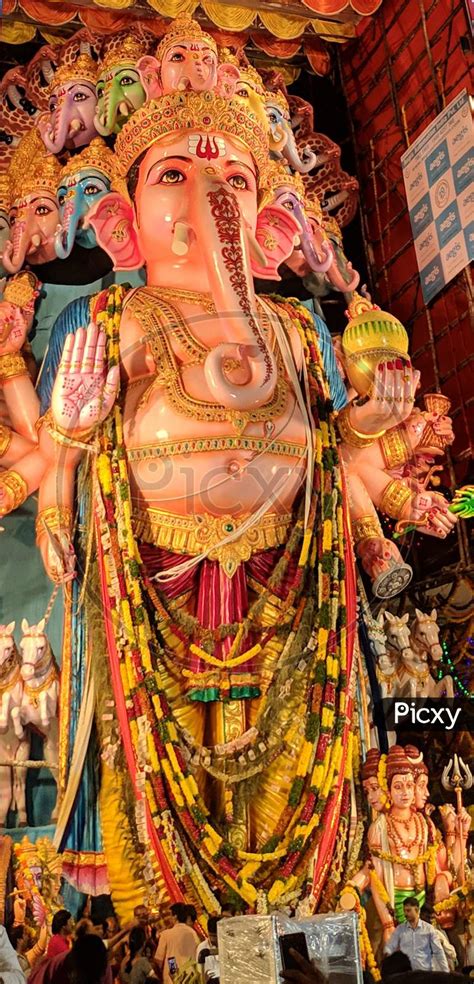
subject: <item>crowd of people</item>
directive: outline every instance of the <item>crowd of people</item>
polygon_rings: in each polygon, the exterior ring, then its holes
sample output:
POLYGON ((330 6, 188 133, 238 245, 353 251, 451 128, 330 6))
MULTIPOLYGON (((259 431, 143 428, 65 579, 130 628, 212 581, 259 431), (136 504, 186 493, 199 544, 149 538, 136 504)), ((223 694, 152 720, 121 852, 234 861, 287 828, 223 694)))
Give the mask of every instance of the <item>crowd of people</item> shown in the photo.
MULTIPOLYGON (((87 911, 75 924, 69 910, 61 909, 53 915, 50 935, 45 925, 32 946, 28 927, 24 924, 0 927, 0 984, 81 984, 219 984, 218 920, 236 915, 232 906, 223 906, 220 916, 210 916, 207 921, 207 934, 204 939, 194 906, 176 903, 170 907, 166 923, 160 913, 160 924, 144 905, 136 906, 132 923, 121 928, 115 915, 110 915, 102 922, 93 921, 87 911)), ((420 917, 418 900, 406 899, 404 906, 406 921, 398 926, 386 945, 382 969, 382 984, 449 984, 467 979, 465 975, 453 972, 449 941, 443 939, 443 935, 420 917)), ((295 951, 290 951, 293 957, 291 969, 282 970, 281 979, 286 984, 338 984, 337 975, 331 974, 330 981, 309 961, 295 951)), ((364 984, 373 984, 373 977, 367 970, 364 974, 364 984)), ((466 968, 468 979, 471 970, 466 968)))

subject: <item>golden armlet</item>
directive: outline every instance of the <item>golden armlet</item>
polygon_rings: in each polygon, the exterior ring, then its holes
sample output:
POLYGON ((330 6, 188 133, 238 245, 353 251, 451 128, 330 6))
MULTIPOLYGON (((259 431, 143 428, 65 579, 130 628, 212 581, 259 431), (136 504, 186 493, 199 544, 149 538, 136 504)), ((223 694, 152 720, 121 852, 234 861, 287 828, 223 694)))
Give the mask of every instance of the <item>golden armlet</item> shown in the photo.
POLYGON ((352 531, 354 543, 357 544, 365 540, 373 538, 383 538, 384 536, 380 523, 377 518, 367 514, 352 522, 352 531))
POLYGON ((402 481, 394 479, 385 487, 380 504, 380 511, 392 518, 399 520, 406 504, 413 496, 412 490, 402 481))
POLYGON ((73 514, 71 508, 64 506, 50 506, 39 512, 35 521, 36 543, 49 532, 55 534, 62 532, 70 533, 73 525, 73 514))
POLYGON ((337 424, 342 441, 352 447, 359 448, 363 448, 370 447, 374 442, 385 434, 385 430, 372 434, 364 434, 356 430, 351 423, 350 418, 351 404, 348 404, 339 414, 337 418, 337 424))
POLYGON ((405 463, 410 460, 414 453, 409 441, 405 426, 403 424, 387 431, 380 441, 381 448, 386 468, 391 469, 405 463))
MULTIPOLYGON (((26 481, 16 471, 5 471, 0 477, 0 489, 9 496, 11 503, 7 511, 10 512, 22 505, 26 500, 28 496, 28 487, 26 481)), ((6 515, 0 506, 0 515, 6 515)))
POLYGON ((28 371, 23 356, 17 353, 13 353, 0 356, 0 384, 11 378, 24 375, 28 375, 28 371))
POLYGON ((8 450, 10 446, 12 438, 12 432, 10 428, 2 425, 0 425, 0 458, 4 456, 8 450))

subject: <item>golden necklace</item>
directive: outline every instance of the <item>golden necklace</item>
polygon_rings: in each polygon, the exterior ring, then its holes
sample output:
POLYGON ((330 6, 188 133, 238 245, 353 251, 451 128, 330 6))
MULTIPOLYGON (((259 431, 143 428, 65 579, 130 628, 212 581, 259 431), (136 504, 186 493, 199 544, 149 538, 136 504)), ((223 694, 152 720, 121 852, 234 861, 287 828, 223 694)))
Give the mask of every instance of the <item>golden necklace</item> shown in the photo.
POLYGON ((193 335, 185 319, 172 304, 167 304, 158 293, 162 288, 143 288, 134 294, 127 305, 132 314, 144 327, 147 340, 157 371, 153 381, 141 398, 139 406, 148 400, 153 386, 158 385, 166 387, 170 403, 177 413, 200 421, 229 421, 238 434, 242 434, 249 422, 270 421, 283 412, 288 403, 288 386, 285 380, 280 355, 277 361, 278 381, 272 398, 267 404, 257 410, 247 411, 233 410, 218 404, 191 397, 184 388, 180 370, 191 365, 202 364, 210 350, 193 335), (171 344, 171 336, 177 339, 189 358, 183 366, 178 365, 176 355, 171 344))
POLYGON ((211 295, 203 292, 193 291, 180 288, 170 288, 158 286, 145 287, 149 293, 154 295, 157 299, 173 303, 180 300, 191 305, 196 305, 200 306, 208 313, 212 315, 217 315, 217 310, 211 295))
POLYGON ((50 672, 42 684, 37 687, 32 687, 25 683, 24 686, 24 690, 29 700, 29 702, 34 708, 38 707, 39 700, 38 699, 40 694, 49 688, 50 685, 59 677, 55 666, 53 665, 50 672))

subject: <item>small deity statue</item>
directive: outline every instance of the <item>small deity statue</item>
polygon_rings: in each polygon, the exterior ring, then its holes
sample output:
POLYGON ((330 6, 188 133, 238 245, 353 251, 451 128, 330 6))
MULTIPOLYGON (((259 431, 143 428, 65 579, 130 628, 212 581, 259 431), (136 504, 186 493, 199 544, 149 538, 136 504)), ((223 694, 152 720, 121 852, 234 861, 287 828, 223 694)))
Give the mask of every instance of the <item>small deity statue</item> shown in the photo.
POLYGON ((92 248, 97 245, 94 230, 87 225, 87 213, 97 200, 110 190, 114 171, 114 154, 100 137, 95 137, 82 152, 73 156, 62 169, 60 173, 57 196, 58 200, 60 221, 55 237, 55 246, 57 257, 64 259, 71 254, 75 241, 84 248, 92 248))
POLYGON ((56 195, 60 166, 54 155, 47 155, 37 129, 33 129, 26 134, 16 152, 9 169, 10 193, 10 234, 3 247, 2 258, 3 267, 10 274, 18 273, 26 262, 30 265, 41 265, 55 258, 54 236, 58 222, 58 207, 56 195))
POLYGON ((95 88, 97 67, 90 55, 80 54, 76 60, 59 65, 49 85, 49 110, 38 118, 37 126, 47 151, 52 154, 60 154, 65 150, 75 150, 88 144, 96 134, 94 122, 97 100, 95 88))
POLYGON ((140 34, 132 35, 123 32, 106 40, 102 49, 97 69, 95 127, 96 131, 103 136, 119 133, 124 124, 134 112, 140 108, 146 99, 146 95, 137 66, 139 60, 149 48, 150 38, 140 34))
POLYGON ((189 91, 200 92, 215 90, 227 97, 232 96, 240 76, 238 67, 231 61, 219 61, 217 43, 209 34, 203 31, 199 23, 185 14, 177 17, 171 22, 157 48, 155 56, 146 55, 139 60, 137 66, 148 99, 153 99, 166 94, 189 91))
POLYGON ((389 798, 380 780, 381 754, 379 750, 375 748, 370 748, 367 753, 366 759, 362 767, 362 785, 370 808, 378 814, 382 813, 389 805, 389 798))

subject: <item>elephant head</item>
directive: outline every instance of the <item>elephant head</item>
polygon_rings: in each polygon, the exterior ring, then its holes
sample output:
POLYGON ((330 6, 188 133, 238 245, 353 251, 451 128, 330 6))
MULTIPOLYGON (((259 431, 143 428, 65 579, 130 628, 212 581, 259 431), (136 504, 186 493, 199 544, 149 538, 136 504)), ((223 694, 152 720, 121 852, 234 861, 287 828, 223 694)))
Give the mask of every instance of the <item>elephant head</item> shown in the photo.
POLYGON ((38 128, 46 148, 50 153, 59 154, 64 148, 72 150, 87 145, 95 134, 94 117, 96 109, 96 95, 95 91, 96 65, 90 56, 81 54, 72 65, 66 64, 58 68, 50 85, 48 111, 42 115, 38 121, 38 128))
POLYGON ((254 113, 263 129, 265 129, 270 132, 269 122, 265 107, 265 91, 262 80, 258 73, 251 65, 240 68, 240 77, 235 90, 235 98, 241 100, 243 105, 249 108, 254 113))
POLYGON ((101 199, 89 213, 99 244, 112 255, 116 268, 131 269, 146 263, 148 284, 171 287, 185 284, 189 289, 210 292, 218 312, 211 330, 210 350, 205 363, 206 380, 216 402, 240 411, 255 408, 269 401, 277 382, 276 362, 259 327, 252 274, 278 279, 278 267, 291 251, 300 226, 287 210, 272 204, 257 212, 257 196, 268 161, 268 140, 253 114, 243 112, 241 104, 210 92, 204 95, 195 93, 174 94, 147 105, 140 112, 149 137, 153 131, 156 138, 133 168, 133 163, 140 154, 140 140, 131 147, 132 132, 140 132, 131 124, 118 136, 115 148, 119 163, 125 161, 124 170, 132 170, 128 180, 132 203, 114 191, 101 199), (237 359, 245 370, 246 383, 235 384, 228 374, 228 363, 237 359))
POLYGON ((305 174, 312 170, 317 161, 315 153, 306 148, 300 152, 296 144, 295 135, 292 128, 288 105, 285 98, 281 92, 273 93, 266 93, 265 106, 270 128, 270 150, 273 157, 278 160, 285 159, 294 172, 305 174))
POLYGON ((55 258, 54 237, 58 222, 58 210, 56 191, 60 168, 54 156, 31 156, 37 147, 36 139, 42 148, 41 140, 35 131, 31 131, 34 140, 26 140, 26 146, 20 147, 10 169, 11 186, 10 235, 3 248, 2 261, 5 270, 10 274, 18 273, 25 263, 36 265, 48 262, 55 258))
POLYGON ((317 273, 325 273, 334 262, 334 254, 329 240, 323 235, 317 235, 313 218, 305 206, 305 195, 303 181, 299 175, 285 174, 279 166, 280 175, 275 188, 275 202, 292 213, 298 221, 300 228, 300 234, 299 241, 287 263, 290 268, 301 275, 310 271, 317 273))
POLYGON ((239 76, 239 69, 232 63, 224 61, 219 64, 217 45, 213 38, 202 30, 201 25, 187 15, 181 15, 174 20, 166 32, 157 49, 155 57, 145 55, 137 64, 143 85, 149 99, 176 92, 192 91, 199 92, 214 90, 229 98, 233 95, 239 76))
POLYGON ((106 146, 100 137, 96 137, 82 153, 73 157, 61 171, 60 182, 57 195, 59 207, 60 224, 55 234, 55 245, 56 255, 62 259, 70 255, 76 240, 82 247, 89 248, 96 246, 94 231, 87 225, 87 213, 97 200, 110 191, 114 171, 113 162, 113 154, 106 146))
POLYGON ((97 132, 103 136, 119 133, 123 125, 134 112, 141 107, 147 97, 137 65, 147 50, 149 41, 142 36, 117 35, 107 43, 99 65, 96 88, 97 102, 95 125, 97 132))

